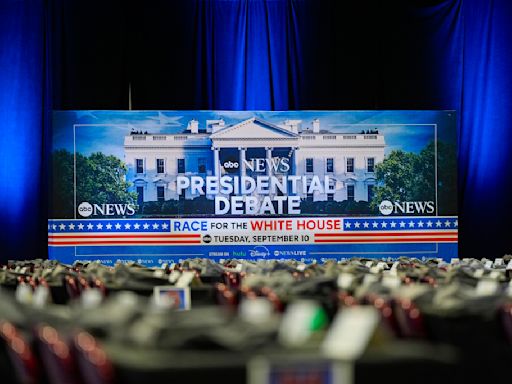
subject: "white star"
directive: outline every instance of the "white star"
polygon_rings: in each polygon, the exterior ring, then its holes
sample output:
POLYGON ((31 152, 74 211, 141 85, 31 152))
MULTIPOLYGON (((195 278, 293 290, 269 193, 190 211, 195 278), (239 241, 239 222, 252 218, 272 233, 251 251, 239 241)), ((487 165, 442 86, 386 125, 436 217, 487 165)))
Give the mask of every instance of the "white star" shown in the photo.
POLYGON ((374 221, 372 224, 373 228, 378 228, 378 222, 374 221))
POLYGON ((401 228, 404 228, 406 225, 407 224, 403 221, 402 221, 399 223, 401 228))
POLYGON ((50 224, 48 224, 48 230, 50 230, 50 224))
POLYGON ((391 228, 395 228, 396 226, 396 222, 392 221, 390 224, 391 228))
POLYGON ((60 230, 65 230, 65 226, 66 228, 65 224, 60 224, 59 227, 60 230))
POLYGON ((127 223, 124 225, 125 229, 130 229, 131 228, 131 224, 127 223))
POLYGON ((121 227, 122 226, 118 223, 117 224, 116 222, 115 227, 118 231, 121 227))
POLYGON ((387 228, 387 222, 383 221, 381 224, 382 228, 387 228))
POLYGON ((108 223, 106 226, 106 229, 110 230, 112 228, 112 224, 108 223))
POLYGON ((152 229, 158 229, 159 228, 159 224, 155 223, 154 223, 152 227, 154 228, 152 229))
POLYGON ((407 224, 409 224, 409 227, 414 227, 415 225, 413 221, 411 221, 407 224))
POLYGON ((136 223, 135 223, 133 227, 136 229, 139 229, 140 228, 140 224, 136 223))
POLYGON ((163 223, 161 226, 162 226, 162 229, 167 229, 168 228, 168 224, 167 223, 163 223))
POLYGON ((80 230, 83 230, 84 226, 81 222, 78 226, 79 231, 80 230))
POLYGON ((354 227, 356 228, 360 228, 360 223, 359 222, 355 222, 354 227))
POLYGON ((53 223, 52 228, 54 231, 57 229, 57 226, 54 224, 53 223))
POLYGON ((75 225, 72 223, 68 225, 68 226, 70 230, 74 230, 75 229, 75 225))
POLYGON ((442 225, 441 221, 439 220, 437 220, 436 225, 436 227, 441 227, 442 225))
POLYGON ((433 222, 429 220, 427 223, 427 227, 432 227, 433 223, 433 222))
POLYGON ((451 223, 449 220, 446 220, 444 224, 445 224, 446 227, 450 227, 451 223))
POLYGON ((418 227, 423 227, 424 225, 423 221, 420 220, 418 223, 418 227))
POLYGON ((87 226, 87 229, 92 230, 93 228, 93 226, 90 222, 87 226))
POLYGON ((179 122, 179 120, 184 116, 175 116, 171 117, 163 114, 163 113, 159 111, 157 117, 148 117, 148 119, 154 120, 160 124, 160 125, 177 126, 182 126, 179 122))
POLYGON ((103 224, 100 223, 96 225, 97 229, 101 230, 103 228, 103 224))
POLYGON ((454 221, 454 227, 458 227, 458 219, 454 221))
POLYGON ((351 223, 347 221, 346 223, 345 221, 345 227, 347 228, 351 228, 351 223))
POLYGON ((149 224, 148 223, 144 223, 143 226, 144 229, 148 229, 149 228, 149 224))

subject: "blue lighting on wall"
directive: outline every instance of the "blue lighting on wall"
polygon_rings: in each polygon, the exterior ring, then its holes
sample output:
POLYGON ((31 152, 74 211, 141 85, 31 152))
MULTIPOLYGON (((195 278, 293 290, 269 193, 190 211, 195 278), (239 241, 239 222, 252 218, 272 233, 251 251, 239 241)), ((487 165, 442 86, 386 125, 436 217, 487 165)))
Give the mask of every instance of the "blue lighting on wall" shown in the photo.
POLYGON ((22 1, 7 0, 0 3, 0 181, 0 255, 4 258, 43 257, 36 252, 42 248, 40 234, 41 214, 46 212, 40 204, 41 190, 43 119, 44 29, 44 0, 22 1))
POLYGON ((512 253, 512 243, 510 239, 510 219, 512 212, 512 182, 508 162, 512 145, 512 49, 512 3, 508 0, 492 0, 488 1, 468 0, 464 3, 464 33, 462 85, 461 92, 462 97, 461 120, 459 135, 459 173, 462 198, 463 226, 462 250, 475 257, 484 257, 488 254, 498 257, 504 253, 512 253))
MULTIPOLYGON (((461 205, 461 232, 462 254, 479 257, 488 256, 495 257, 512 250, 508 224, 512 209, 512 180, 508 164, 512 137, 512 2, 508 0, 446 0, 427 6, 406 5, 421 15, 425 28, 437 30, 420 44, 426 59, 432 62, 425 75, 432 86, 432 92, 416 99, 428 102, 420 105, 405 105, 411 109, 426 108, 426 104, 440 109, 458 109, 460 121, 459 136, 459 178, 461 205)), ((330 60, 325 52, 310 52, 315 43, 301 26, 306 24, 311 28, 325 27, 325 20, 316 20, 309 11, 321 3, 336 5, 338 10, 345 6, 336 0, 329 2, 313 0, 242 0, 202 1, 182 0, 184 9, 192 8, 196 18, 197 41, 196 62, 200 64, 195 73, 199 108, 206 97, 210 102, 207 107, 214 109, 296 109, 303 105, 300 99, 310 95, 313 88, 318 92, 319 86, 308 81, 308 60, 330 60)), ((0 7, 0 259, 43 256, 38 253, 44 246, 44 223, 46 216, 44 193, 45 174, 44 129, 45 114, 49 112, 45 77, 49 59, 45 39, 49 31, 45 18, 50 10, 66 11, 57 0, 2 0, 0 7)), ((345 109, 346 105, 335 105, 335 109, 345 109)), ((386 64, 376 61, 375 67, 386 64)), ((332 46, 333 51, 344 48, 332 46)), ((358 39, 357 30, 352 38, 358 39)), ((337 25, 330 26, 333 33, 337 25)))

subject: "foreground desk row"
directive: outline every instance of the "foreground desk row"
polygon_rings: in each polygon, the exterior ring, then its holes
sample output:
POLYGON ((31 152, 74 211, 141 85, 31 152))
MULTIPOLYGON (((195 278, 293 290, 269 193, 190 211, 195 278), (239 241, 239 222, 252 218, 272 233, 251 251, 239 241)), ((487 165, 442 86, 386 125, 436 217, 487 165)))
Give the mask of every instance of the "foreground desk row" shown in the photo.
POLYGON ((0 368, 3 383, 166 383, 170 382, 269 383, 371 383, 391 380, 396 383, 492 381, 508 378, 507 366, 512 362, 512 290, 510 286, 509 256, 494 261, 466 259, 449 264, 437 259, 423 260, 404 258, 384 260, 358 259, 307 265, 297 261, 251 261, 229 260, 219 264, 202 258, 153 269, 134 264, 119 264, 112 268, 96 263, 61 264, 55 261, 10 262, 0 270, 0 368))

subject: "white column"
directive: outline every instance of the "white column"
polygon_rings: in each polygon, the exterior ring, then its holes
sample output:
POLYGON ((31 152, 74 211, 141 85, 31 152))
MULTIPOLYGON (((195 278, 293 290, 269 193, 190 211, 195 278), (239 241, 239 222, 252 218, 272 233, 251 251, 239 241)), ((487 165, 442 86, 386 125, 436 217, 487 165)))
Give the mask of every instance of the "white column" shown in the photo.
POLYGON ((246 148, 242 147, 240 147, 238 148, 239 152, 239 159, 240 173, 240 177, 246 176, 246 169, 245 165, 246 155, 246 148))
POLYGON ((294 175, 298 175, 302 173, 300 172, 299 171, 299 149, 298 147, 294 147, 293 150, 293 161, 292 166, 293 164, 292 173, 294 175))
POLYGON ((219 148, 215 147, 210 148, 214 151, 214 167, 213 172, 215 177, 219 178, 220 176, 220 152, 219 148))
POLYGON ((271 164, 272 156, 272 152, 273 148, 271 147, 266 147, 266 158, 267 162, 266 166, 267 176, 271 176, 272 174, 272 170, 270 164, 271 164))
MULTIPOLYGON (((293 161, 292 166, 293 166, 292 170, 292 174, 297 176, 301 176, 305 173, 299 171, 299 160, 298 155, 299 147, 294 147, 293 150, 293 161)), ((304 195, 302 193, 302 181, 297 182, 297 188, 296 195, 300 196, 304 195)))

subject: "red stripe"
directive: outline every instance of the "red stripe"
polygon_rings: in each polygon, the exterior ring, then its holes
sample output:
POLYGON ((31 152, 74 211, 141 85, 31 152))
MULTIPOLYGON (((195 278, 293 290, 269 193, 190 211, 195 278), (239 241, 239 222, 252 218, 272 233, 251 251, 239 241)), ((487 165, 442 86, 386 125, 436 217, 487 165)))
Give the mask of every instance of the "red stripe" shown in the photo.
POLYGON ((457 242, 458 238, 454 237, 452 238, 415 238, 381 239, 325 239, 327 240, 319 239, 315 239, 315 243, 359 243, 357 242, 364 243, 381 243, 396 242, 400 243, 411 242, 428 242, 426 243, 435 242, 457 242))
POLYGON ((451 231, 449 232, 382 232, 374 233, 370 232, 360 233, 361 232, 354 233, 350 232, 334 233, 315 233, 315 236, 326 237, 336 237, 340 236, 344 237, 348 237, 355 236, 353 237, 376 236, 417 236, 440 235, 456 235, 459 233, 451 231))
POLYGON ((48 235, 48 238, 55 238, 55 239, 68 237, 75 238, 110 238, 133 238, 137 237, 146 238, 199 238, 202 236, 199 234, 143 234, 136 233, 132 234, 125 234, 121 235, 115 234, 107 234, 103 235, 89 234, 91 235, 85 234, 81 235, 81 234, 76 235, 74 234, 68 234, 48 235))
POLYGON ((193 241, 189 240, 189 241, 184 240, 168 241, 154 241, 142 240, 140 241, 95 241, 87 242, 73 241, 55 242, 57 241, 48 242, 49 245, 106 245, 113 244, 122 245, 129 244, 127 245, 140 244, 199 244, 202 242, 198 241, 193 241))

